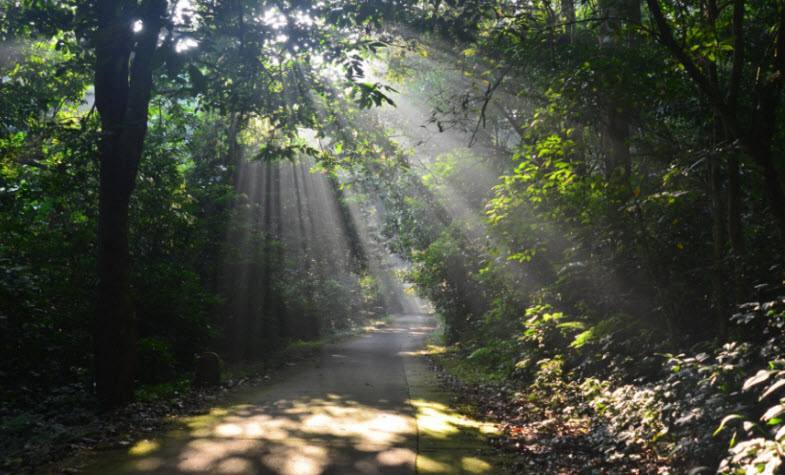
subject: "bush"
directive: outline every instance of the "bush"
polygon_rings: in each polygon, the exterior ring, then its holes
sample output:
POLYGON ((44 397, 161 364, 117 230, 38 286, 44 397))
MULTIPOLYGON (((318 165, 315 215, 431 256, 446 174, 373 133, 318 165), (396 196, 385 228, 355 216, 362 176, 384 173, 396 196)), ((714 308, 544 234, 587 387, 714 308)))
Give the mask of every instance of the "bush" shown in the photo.
POLYGON ((159 338, 153 337, 147 337, 139 339, 137 354, 137 374, 140 381, 145 384, 154 384, 167 382, 175 376, 176 372, 176 360, 169 343, 159 338))

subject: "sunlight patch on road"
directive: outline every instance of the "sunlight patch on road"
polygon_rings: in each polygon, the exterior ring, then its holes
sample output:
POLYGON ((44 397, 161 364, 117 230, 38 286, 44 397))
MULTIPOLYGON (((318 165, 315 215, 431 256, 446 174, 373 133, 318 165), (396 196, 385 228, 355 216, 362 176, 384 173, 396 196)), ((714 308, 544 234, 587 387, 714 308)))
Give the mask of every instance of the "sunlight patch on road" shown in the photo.
POLYGON ((433 452, 435 453, 422 454, 418 455, 416 463, 416 469, 418 474, 462 475, 467 474, 489 474, 493 473, 493 467, 487 462, 477 457, 464 456, 447 452, 433 452))
POLYGON ((217 465, 221 462, 244 453, 253 453, 254 449, 258 450, 258 442, 253 440, 233 439, 223 439, 219 440, 203 439, 197 439, 188 443, 179 456, 179 462, 176 469, 186 472, 203 472, 212 471, 217 472, 217 465))
POLYGON ((414 459, 416 455, 415 452, 410 449, 402 448, 395 448, 381 452, 376 456, 376 460, 383 465, 395 466, 396 465, 403 465, 414 459))
MULTIPOLYGON (((260 463, 277 474, 308 475, 322 473, 334 460, 333 447, 342 447, 372 456, 357 463, 369 465, 368 471, 357 465, 359 473, 375 473, 371 466, 414 466, 416 454, 412 449, 401 447, 417 435, 416 420, 409 415, 398 414, 396 410, 381 410, 330 394, 322 398, 274 402, 271 407, 257 407, 242 405, 212 410, 209 414, 186 419, 189 434, 179 455, 177 469, 184 472, 207 471, 214 473, 247 473, 260 463)), ((136 469, 142 471, 156 468, 158 463, 152 458, 137 460, 136 469)), ((138 454, 143 455, 159 448, 156 442, 139 443, 138 454)))
POLYGON ((235 474, 250 473, 253 469, 253 465, 249 460, 239 457, 230 457, 217 463, 217 472, 223 474, 235 474))
POLYGON ((463 457, 461 461, 462 469, 466 472, 474 474, 478 474, 485 473, 489 472, 492 468, 490 464, 483 460, 479 458, 475 457, 463 457))
POLYGON ((317 475, 323 473, 324 468, 331 462, 328 450, 324 447, 309 444, 303 440, 294 439, 290 441, 291 445, 277 446, 271 448, 271 453, 262 457, 262 463, 270 468, 277 467, 277 473, 284 475, 317 475))
POLYGON ((159 457, 146 457, 135 462, 133 465, 134 470, 142 472, 147 472, 154 471, 160 468, 164 464, 164 460, 159 457))
POLYGON ((446 347, 439 345, 435 345, 429 344, 424 348, 420 350, 399 352, 399 355, 406 356, 430 356, 435 355, 442 354, 446 352, 446 347))
POLYGON ((129 449, 129 454, 135 456, 142 456, 147 455, 156 450, 159 449, 160 445, 158 442, 151 440, 147 439, 143 439, 137 443, 129 449))
POLYGON ((411 404, 417 409, 416 418, 420 432, 430 437, 446 439, 453 435, 468 431, 475 432, 483 436, 498 434, 498 429, 494 424, 477 420, 454 411, 444 404, 421 399, 411 400, 411 404))
POLYGON ((417 457, 416 468, 417 466, 417 473, 433 473, 444 474, 452 472, 450 465, 433 459, 420 453, 417 457))

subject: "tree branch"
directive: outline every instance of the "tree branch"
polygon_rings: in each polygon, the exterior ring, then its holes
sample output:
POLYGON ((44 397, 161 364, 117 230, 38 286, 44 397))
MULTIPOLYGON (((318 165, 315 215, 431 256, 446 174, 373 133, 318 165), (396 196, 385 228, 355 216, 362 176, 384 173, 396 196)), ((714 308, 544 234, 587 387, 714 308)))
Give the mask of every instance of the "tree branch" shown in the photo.
POLYGON ((734 37, 734 47, 732 69, 730 81, 728 101, 728 106, 731 110, 735 109, 737 103, 744 62, 743 22, 744 16, 744 6, 745 0, 734 0, 733 5, 733 13, 732 30, 734 37))
POLYGON ((775 63, 779 72, 780 76, 785 75, 785 6, 781 6, 780 17, 778 29, 775 63))
POLYGON ((712 105, 719 114, 728 129, 737 137, 742 137, 743 135, 739 127, 734 114, 710 80, 698 67, 682 46, 677 43, 672 30, 660 7, 659 0, 647 0, 648 7, 657 27, 659 40, 665 45, 684 68, 689 76, 698 87, 707 97, 712 105))
POLYGON ((139 153, 131 153, 127 155, 133 159, 123 165, 127 168, 130 181, 127 185, 132 189, 136 177, 143 139, 146 133, 150 98, 152 93, 153 79, 153 60, 166 11, 166 0, 147 0, 142 5, 142 16, 143 28, 135 45, 133 60, 129 71, 128 94, 128 103, 123 130, 123 147, 139 147, 139 153))
POLYGON ((484 95, 484 99, 478 120, 469 142, 468 146, 471 147, 475 140, 478 132, 481 125, 485 126, 485 116, 487 107, 495 91, 501 84, 504 79, 511 69, 513 65, 508 65, 502 72, 498 79, 493 83, 489 83, 488 87, 484 95))

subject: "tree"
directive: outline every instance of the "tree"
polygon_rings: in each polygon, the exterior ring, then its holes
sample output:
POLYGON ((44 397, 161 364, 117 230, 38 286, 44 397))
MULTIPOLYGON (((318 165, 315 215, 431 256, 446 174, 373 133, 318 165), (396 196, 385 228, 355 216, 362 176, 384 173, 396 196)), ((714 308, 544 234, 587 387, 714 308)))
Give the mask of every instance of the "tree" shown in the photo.
MULTIPOLYGON (((743 150, 758 166, 762 175, 765 195, 780 231, 780 241, 785 240, 785 189, 772 150, 778 126, 778 116, 785 84, 785 7, 779 2, 751 7, 743 0, 731 1, 730 27, 722 37, 711 38, 713 45, 730 45, 730 73, 724 88, 712 79, 711 68, 714 61, 705 61, 706 57, 717 52, 707 51, 704 44, 689 45, 687 41, 679 41, 674 33, 674 26, 663 9, 661 0, 646 0, 660 42, 668 49, 716 112, 730 138, 738 140, 743 150), (755 35, 745 34, 745 24, 751 24, 744 19, 751 11, 753 15, 755 35), (743 83, 749 84, 749 103, 742 102, 740 95, 743 83), (745 69, 753 76, 745 77, 745 69)), ((738 226, 737 210, 739 202, 731 201, 732 226, 738 226)), ((720 12, 707 16, 708 22, 716 22, 720 12)), ((738 240, 738 230, 731 228, 731 235, 738 240)), ((665 7, 673 7, 669 2, 664 2, 665 7)), ((678 26, 689 28, 682 21, 678 26)), ((720 32, 720 28, 713 28, 714 33, 720 32)), ((734 170, 731 175, 737 179, 734 170)))
POLYGON ((148 111, 153 85, 153 63, 161 29, 165 21, 167 2, 163 0, 123 1, 99 0, 95 6, 97 25, 95 40, 95 104, 100 115, 102 132, 99 147, 100 177, 99 204, 98 282, 94 338, 95 350, 95 380, 97 396, 106 407, 116 406, 132 401, 136 337, 135 317, 130 294, 129 225, 129 201, 134 188, 147 130, 148 111))

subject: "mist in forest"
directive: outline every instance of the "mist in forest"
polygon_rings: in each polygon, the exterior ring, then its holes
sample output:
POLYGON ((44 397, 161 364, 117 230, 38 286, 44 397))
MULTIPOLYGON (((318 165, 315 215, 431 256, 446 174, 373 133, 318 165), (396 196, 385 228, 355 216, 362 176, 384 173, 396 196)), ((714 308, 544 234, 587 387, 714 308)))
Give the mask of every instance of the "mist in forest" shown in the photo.
POLYGON ((0 14, 0 472, 26 473, 106 445, 124 460, 185 471, 178 457, 189 452, 213 471, 259 471, 248 455, 262 449, 265 471, 297 471, 283 459, 294 453, 312 473, 347 467, 364 474, 392 467, 413 471, 492 473, 780 473, 785 449, 783 340, 785 227, 785 6, 780 2, 661 0, 518 2, 369 1, 287 2, 215 0, 5 2, 0 14), (212 400, 218 410, 183 443, 168 438, 142 443, 169 415, 201 412, 212 400), (480 457, 454 452, 446 458, 411 445, 413 434, 451 442, 469 435, 480 457), (293 446, 254 436, 278 424, 298 441, 293 446), (229 392, 245 389, 243 408, 225 409, 229 392), (239 440, 255 446, 233 461, 227 447, 239 440), (499 431, 487 447, 485 423, 499 431), (471 406, 481 422, 459 412, 471 406), (384 440, 372 450, 365 444, 376 436, 384 440))

